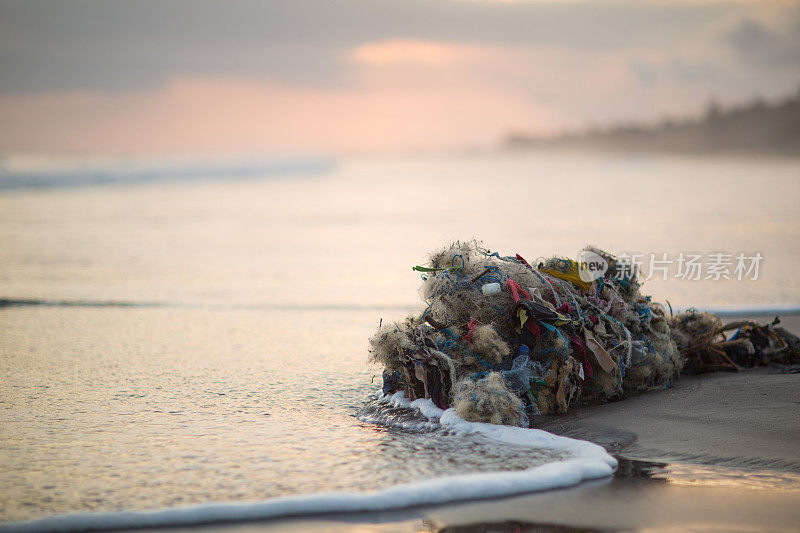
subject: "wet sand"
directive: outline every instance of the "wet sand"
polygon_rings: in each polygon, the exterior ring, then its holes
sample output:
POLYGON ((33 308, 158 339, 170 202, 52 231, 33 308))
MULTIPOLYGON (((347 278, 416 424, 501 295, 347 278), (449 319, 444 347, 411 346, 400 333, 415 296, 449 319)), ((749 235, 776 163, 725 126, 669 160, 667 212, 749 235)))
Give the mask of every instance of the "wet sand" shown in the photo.
POLYGON ((545 425, 543 429, 559 434, 593 441, 604 446, 610 451, 632 459, 687 462, 738 468, 778 469, 800 473, 800 374, 777 373, 774 368, 759 368, 736 373, 716 373, 711 375, 683 377, 668 390, 645 393, 616 403, 579 409, 569 419, 545 425))
MULTIPOLYGON (((620 466, 613 479, 582 484, 578 487, 498 500, 487 500, 388 513, 331 516, 263 523, 211 526, 214 530, 261 531, 533 531, 590 530, 723 531, 798 531, 800 516, 800 374, 784 373, 776 367, 749 369, 739 373, 719 373, 681 378, 668 390, 645 393, 615 403, 581 408, 567 418, 549 422, 544 428, 556 433, 591 440, 603 445, 620 458, 620 466)), ((793 332, 800 332, 800 315, 782 317, 784 327, 793 332)), ((760 323, 769 320, 764 317, 756 317, 760 323)))

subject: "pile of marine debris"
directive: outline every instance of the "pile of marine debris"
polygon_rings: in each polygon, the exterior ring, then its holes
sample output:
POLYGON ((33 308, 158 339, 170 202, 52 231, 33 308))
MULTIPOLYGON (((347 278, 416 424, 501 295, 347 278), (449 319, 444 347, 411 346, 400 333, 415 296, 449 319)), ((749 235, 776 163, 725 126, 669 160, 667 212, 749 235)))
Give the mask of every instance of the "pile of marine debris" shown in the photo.
POLYGON ((725 324, 714 314, 692 310, 670 319, 671 335, 685 360, 683 374, 695 374, 716 371, 730 371, 737 372, 743 367, 765 366, 769 364, 786 365, 795 365, 800 363, 800 338, 777 325, 781 322, 778 316, 768 324, 761 324, 751 321, 736 321, 725 324))
POLYGON ((691 311, 669 317, 662 305, 641 294, 638 269, 595 247, 584 251, 601 260, 606 268, 600 275, 585 272, 586 263, 555 257, 531 265, 521 256, 503 257, 472 242, 458 242, 431 255, 428 266, 413 267, 424 274, 420 294, 428 305, 420 315, 411 315, 402 322, 382 324, 370 340, 371 360, 383 365, 383 392, 389 394, 402 390, 408 399, 429 398, 440 408, 452 407, 465 420, 527 427, 536 416, 564 413, 577 404, 605 402, 621 398, 632 392, 665 388, 681 374, 725 370, 771 362, 800 363, 798 339, 781 328, 747 322, 724 325, 713 314, 691 311))

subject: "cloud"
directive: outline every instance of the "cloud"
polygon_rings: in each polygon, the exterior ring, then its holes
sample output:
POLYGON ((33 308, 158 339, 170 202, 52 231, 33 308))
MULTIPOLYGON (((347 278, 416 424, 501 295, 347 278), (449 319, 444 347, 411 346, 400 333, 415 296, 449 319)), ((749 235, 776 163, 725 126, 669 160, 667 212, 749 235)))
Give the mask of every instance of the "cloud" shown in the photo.
POLYGON ((371 66, 385 66, 410 65, 417 64, 446 66, 450 69, 456 62, 473 61, 485 55, 484 50, 480 47, 437 42, 412 40, 388 40, 378 42, 362 44, 351 51, 350 57, 355 62, 371 66))
POLYGON ((632 73, 642 86, 648 87, 653 85, 658 80, 658 72, 652 65, 647 62, 637 59, 630 62, 630 68, 632 73))
POLYGON ((151 88, 177 76, 219 76, 266 78, 311 86, 341 83, 347 79, 349 52, 367 43, 385 41, 455 42, 464 44, 537 46, 610 51, 633 47, 665 46, 692 37, 728 10, 727 4, 663 4, 635 0, 568 2, 467 2, 450 0, 307 0, 266 2, 254 0, 136 0, 71 0, 67 2, 34 2, 4 0, 0 2, 0 92, 71 90, 132 90, 151 88))
POLYGON ((794 67, 797 71, 800 64, 800 14, 796 11, 788 13, 789 17, 778 21, 771 26, 750 17, 744 17, 739 22, 727 35, 728 41, 738 57, 755 64, 774 66, 783 66, 794 67))

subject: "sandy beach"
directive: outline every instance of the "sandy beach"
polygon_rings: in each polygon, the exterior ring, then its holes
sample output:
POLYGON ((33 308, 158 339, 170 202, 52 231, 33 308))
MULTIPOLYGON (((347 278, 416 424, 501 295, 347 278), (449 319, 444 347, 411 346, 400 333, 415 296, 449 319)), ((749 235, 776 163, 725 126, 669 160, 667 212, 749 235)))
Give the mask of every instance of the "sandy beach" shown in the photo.
MULTIPOLYGON (((684 531, 796 531, 800 518, 800 449, 800 375, 775 367, 747 369, 739 373, 720 373, 683 377, 667 390, 644 393, 618 402, 580 408, 566 418, 550 421, 543 427, 551 432, 600 443, 621 460, 614 478, 582 484, 578 487, 504 499, 479 501, 385 513, 327 516, 271 522, 208 526, 217 531, 403 531, 604 531, 613 530, 684 531)), ((792 332, 800 331, 800 315, 782 317, 782 325, 792 332)), ((766 317, 738 317, 766 322, 766 317)))

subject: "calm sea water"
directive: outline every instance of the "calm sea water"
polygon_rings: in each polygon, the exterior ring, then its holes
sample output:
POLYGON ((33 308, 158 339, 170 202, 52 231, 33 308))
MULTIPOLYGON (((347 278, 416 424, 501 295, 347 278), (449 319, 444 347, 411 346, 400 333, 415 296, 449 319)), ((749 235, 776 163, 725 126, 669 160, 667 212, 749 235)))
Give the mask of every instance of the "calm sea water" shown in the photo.
POLYGON ((479 437, 385 427, 359 421, 355 414, 379 384, 377 368, 367 365, 367 339, 380 320, 399 319, 419 307, 414 265, 423 262, 427 252, 456 239, 482 239, 489 248, 531 259, 556 254, 574 257, 586 243, 616 252, 667 253, 759 252, 764 256, 758 281, 713 281, 651 280, 643 290, 677 307, 738 308, 800 305, 800 280, 795 273, 800 243, 800 162, 792 160, 555 154, 509 154, 345 159, 330 165, 302 167, 303 172, 235 172, 223 167, 180 174, 153 169, 146 179, 103 180, 87 185, 79 167, 70 169, 58 183, 39 179, 38 187, 0 189, 0 388, 0 521, 13 521, 67 512, 157 508, 218 501, 246 501, 331 490, 369 490, 452 473, 525 467, 558 459, 560 453, 496 445, 479 437))

